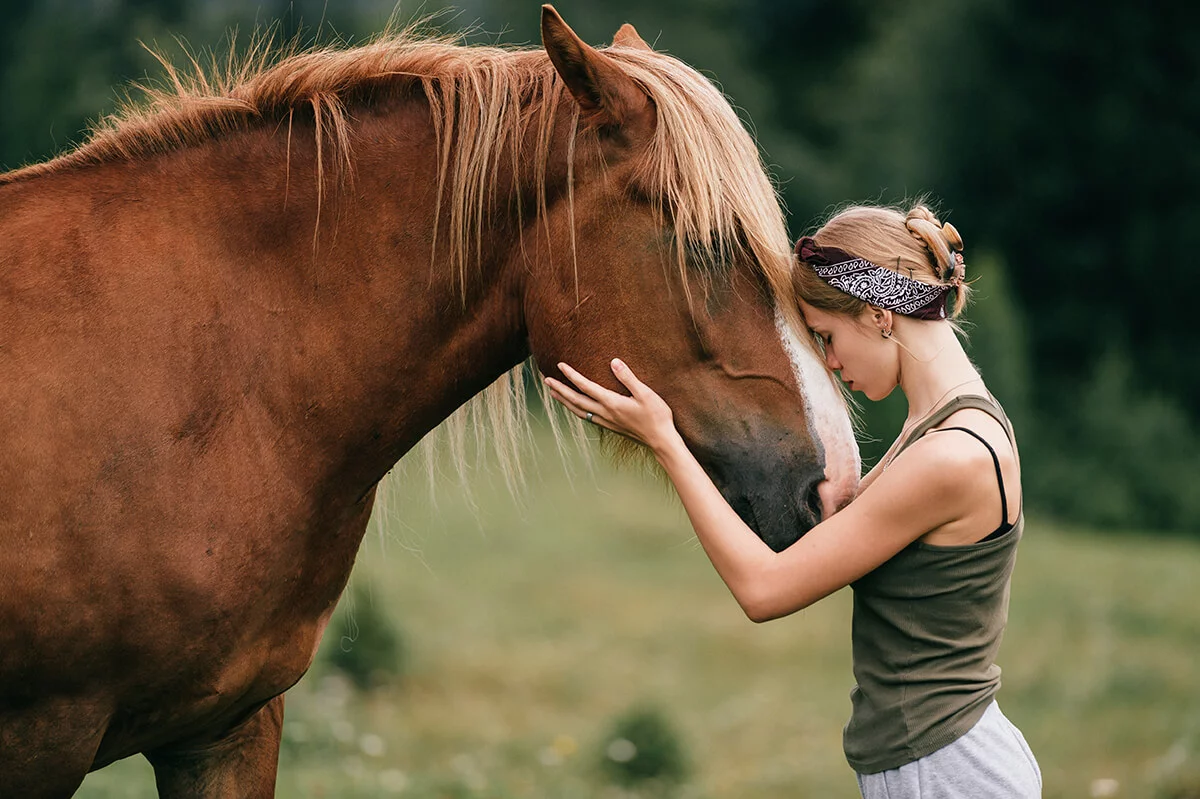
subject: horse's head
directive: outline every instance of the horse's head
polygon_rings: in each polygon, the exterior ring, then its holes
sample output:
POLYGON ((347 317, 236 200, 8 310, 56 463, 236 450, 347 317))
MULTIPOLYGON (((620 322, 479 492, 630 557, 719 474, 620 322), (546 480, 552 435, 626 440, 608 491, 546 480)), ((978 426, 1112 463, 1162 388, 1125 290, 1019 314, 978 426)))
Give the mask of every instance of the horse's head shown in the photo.
POLYGON ((568 191, 549 197, 540 220, 530 228, 523 246, 531 276, 525 289, 525 313, 532 351, 545 372, 558 375, 554 364, 564 360, 611 388, 620 389, 609 369, 610 358, 619 356, 672 406, 679 431, 728 501, 768 545, 779 551, 851 498, 858 482, 858 454, 844 401, 799 318, 790 279, 793 261, 779 203, 754 144, 723 96, 702 76, 677 60, 651 50, 627 24, 603 53, 583 43, 550 6, 544 6, 542 22, 543 43, 566 90, 559 102, 572 113, 578 107, 578 129, 568 129, 573 177, 568 191))

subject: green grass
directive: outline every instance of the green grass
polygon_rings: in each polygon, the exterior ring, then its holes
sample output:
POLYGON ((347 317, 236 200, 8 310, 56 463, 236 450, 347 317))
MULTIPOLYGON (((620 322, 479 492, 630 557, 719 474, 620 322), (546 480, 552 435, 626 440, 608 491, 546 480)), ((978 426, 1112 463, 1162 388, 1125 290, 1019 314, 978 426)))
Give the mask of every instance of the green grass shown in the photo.
MULTIPOLYGON (((746 620, 699 550, 677 501, 656 481, 597 464, 594 475, 577 469, 573 486, 552 447, 543 448, 524 498, 514 501, 498 477, 476 474, 475 511, 464 503, 455 479, 440 481, 432 492, 418 469, 399 482, 361 551, 354 577, 403 634, 407 673, 395 683, 365 694, 354 691, 325 662, 337 636, 329 636, 313 670, 289 695, 278 788, 280 797, 633 797, 605 784, 596 763, 613 720, 635 705, 657 707, 679 733, 691 774, 679 797, 858 797, 852 773, 841 755, 840 733, 850 707, 849 591, 786 619, 759 626, 746 620)), ((1000 706, 1025 733, 1042 765, 1046 798, 1095 796, 1096 780, 1116 780, 1116 797, 1181 797, 1200 786, 1200 545, 1185 541, 1062 529, 1030 519, 1014 581, 1010 625, 999 660, 1005 672, 1000 706)), ((154 797, 151 771, 139 757, 89 776, 79 797, 154 797)))

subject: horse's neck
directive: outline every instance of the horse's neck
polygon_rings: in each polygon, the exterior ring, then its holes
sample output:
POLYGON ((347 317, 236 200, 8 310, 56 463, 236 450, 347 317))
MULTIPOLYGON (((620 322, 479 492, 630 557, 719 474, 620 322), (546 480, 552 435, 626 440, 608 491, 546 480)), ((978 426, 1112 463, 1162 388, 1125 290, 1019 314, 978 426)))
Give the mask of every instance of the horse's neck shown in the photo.
POLYGON ((291 190, 307 180, 306 215, 318 226, 315 249, 309 234, 295 241, 301 271, 312 279, 313 307, 320 322, 310 327, 313 336, 340 342, 331 353, 337 370, 351 377, 351 387, 331 384, 326 391, 346 403, 347 421, 360 448, 347 456, 367 471, 366 480, 383 471, 454 410, 528 355, 523 325, 520 281, 524 271, 512 260, 518 252, 515 226, 487 224, 479 231, 479 263, 473 246, 463 273, 447 259, 452 235, 449 209, 436 210, 437 160, 425 107, 411 105, 390 114, 360 121, 352 173, 339 190, 331 181, 321 201, 320 221, 314 211, 316 185, 310 157, 307 170, 291 166, 291 190), (370 144, 388 141, 386 148, 370 144))
POLYGON ((164 190, 175 181, 205 196, 186 226, 169 225, 166 247, 200 251, 192 270, 220 273, 219 281, 197 274, 197 280, 222 286, 225 315, 247 319, 243 347, 264 349, 260 379, 278 407, 292 409, 299 435, 328 450, 315 454, 343 479, 367 488, 424 435, 459 406, 527 356, 516 270, 508 269, 513 236, 485 229, 481 246, 485 263, 467 272, 465 290, 442 255, 447 214, 441 214, 437 257, 433 253, 437 164, 427 119, 414 108, 412 119, 376 118, 360 123, 353 173, 339 179, 326 159, 327 177, 319 196, 311 137, 293 136, 290 145, 279 129, 254 132, 166 158, 165 163, 215 176, 207 187, 185 174, 164 178, 164 190), (393 135, 400 125, 407 135, 393 135))

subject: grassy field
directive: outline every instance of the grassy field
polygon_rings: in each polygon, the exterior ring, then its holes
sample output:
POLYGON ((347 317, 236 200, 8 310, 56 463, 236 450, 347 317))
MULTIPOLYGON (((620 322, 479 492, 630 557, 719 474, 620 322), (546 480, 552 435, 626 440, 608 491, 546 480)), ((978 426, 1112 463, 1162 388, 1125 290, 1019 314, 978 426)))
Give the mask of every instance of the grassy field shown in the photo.
MULTIPOLYGON (((710 799, 859 796, 841 752, 840 733, 850 708, 849 592, 845 590, 801 614, 760 626, 746 620, 699 550, 677 501, 656 481, 599 464, 569 476, 551 446, 543 449, 523 497, 515 501, 495 474, 476 473, 473 510, 453 477, 437 481, 432 493, 419 469, 401 477, 360 554, 353 581, 400 629, 407 652, 403 677, 370 692, 359 692, 327 664, 329 648, 343 643, 330 634, 311 673, 289 694, 278 791, 280 797, 412 797, 416 799, 636 796, 607 784, 597 769, 615 718, 633 706, 655 708, 674 726, 692 768, 677 796, 710 799)), ((1014 581, 1009 630, 1001 653, 1003 710, 1022 728, 1043 767, 1046 797, 1115 797, 1171 799, 1200 796, 1200 545, 1185 541, 1062 529, 1030 518, 1014 581)), ((154 797, 152 773, 139 756, 89 776, 79 797, 154 797)))

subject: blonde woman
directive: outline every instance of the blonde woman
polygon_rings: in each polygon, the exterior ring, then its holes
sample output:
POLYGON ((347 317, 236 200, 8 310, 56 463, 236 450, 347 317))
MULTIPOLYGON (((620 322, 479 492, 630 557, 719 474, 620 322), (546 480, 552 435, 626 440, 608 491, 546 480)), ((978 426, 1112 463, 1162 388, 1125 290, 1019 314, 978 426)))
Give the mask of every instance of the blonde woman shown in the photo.
POLYGON ((794 613, 849 584, 854 591, 852 716, 844 731, 844 749, 864 797, 1010 799, 1041 796, 1041 772, 1024 738, 1001 712, 995 700, 1001 673, 994 661, 1006 622, 1010 579, 1023 526, 1019 461, 1011 425, 964 351, 953 324, 967 300, 961 237, 952 225, 940 223, 925 205, 908 210, 859 206, 847 208, 798 244, 794 279, 802 311, 828 362, 849 388, 879 401, 899 386, 908 401, 909 415, 892 447, 862 480, 857 498, 781 553, 766 547, 725 501, 676 432, 670 408, 621 361, 613 360, 611 369, 632 396, 606 390, 565 364, 558 365, 571 384, 547 378, 550 393, 576 415, 647 445, 673 482, 706 553, 748 617, 760 622, 794 613))

